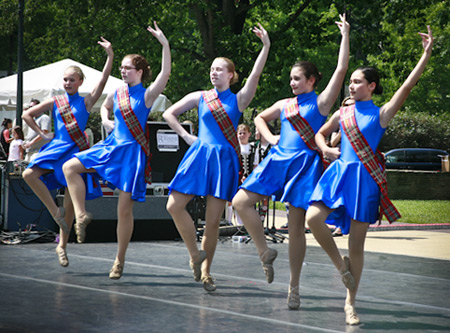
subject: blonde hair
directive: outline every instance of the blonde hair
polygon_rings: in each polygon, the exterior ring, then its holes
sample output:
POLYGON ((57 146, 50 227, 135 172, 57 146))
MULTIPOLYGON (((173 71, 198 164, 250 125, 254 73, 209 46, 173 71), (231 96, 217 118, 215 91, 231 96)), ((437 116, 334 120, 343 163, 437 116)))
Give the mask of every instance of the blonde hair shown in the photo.
POLYGON ((242 123, 237 126, 237 131, 242 130, 244 130, 248 132, 249 134, 250 132, 250 127, 246 124, 242 123))
POLYGON ((80 77, 81 81, 84 81, 85 77, 85 76, 80 67, 76 66, 68 66, 70 67, 66 68, 66 72, 67 70, 71 70, 73 71, 80 77))
POLYGON ((223 60, 226 64, 227 69, 228 71, 233 73, 233 76, 230 81, 230 85, 234 84, 238 82, 239 76, 235 69, 235 65, 233 61, 231 59, 224 57, 218 57, 214 60, 223 60))

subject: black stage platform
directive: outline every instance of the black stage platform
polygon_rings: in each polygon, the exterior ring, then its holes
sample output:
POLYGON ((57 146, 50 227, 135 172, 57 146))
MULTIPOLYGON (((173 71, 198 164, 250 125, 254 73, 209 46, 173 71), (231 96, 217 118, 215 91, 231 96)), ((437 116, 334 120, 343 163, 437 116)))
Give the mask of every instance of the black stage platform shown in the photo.
POLYGON ((129 248, 123 277, 116 282, 107 278, 116 252, 116 243, 69 244, 68 251, 70 267, 60 268, 54 251, 56 244, 52 243, 0 246, 0 273, 1 293, 0 332, 427 332, 439 332, 450 331, 450 261, 374 253, 366 253, 366 262, 357 303, 357 308, 362 324, 355 327, 346 326, 343 311, 345 290, 334 267, 321 249, 313 246, 308 248, 301 284, 301 311, 288 310, 286 303, 289 274, 287 250, 288 244, 271 244, 280 252, 275 264, 275 281, 270 285, 266 283, 254 244, 235 243, 227 241, 219 242, 212 271, 218 291, 208 294, 199 283, 194 282, 189 268, 187 251, 183 243, 174 241, 132 242, 129 248))

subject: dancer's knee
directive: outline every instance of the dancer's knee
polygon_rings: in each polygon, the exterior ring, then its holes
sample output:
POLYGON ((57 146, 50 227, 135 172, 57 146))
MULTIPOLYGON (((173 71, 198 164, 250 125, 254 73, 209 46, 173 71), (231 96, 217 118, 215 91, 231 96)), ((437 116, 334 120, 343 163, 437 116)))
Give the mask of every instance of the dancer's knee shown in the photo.
POLYGON ((321 202, 314 202, 308 209, 306 213, 306 222, 310 228, 312 230, 320 225, 324 223, 328 215, 329 215, 331 211, 332 210, 327 207, 321 202))
POLYGON ((174 201, 172 198, 172 201, 170 196, 166 204, 166 209, 170 215, 174 214, 176 210, 175 206, 176 206, 174 201))
POLYGON ((167 202, 166 207, 166 208, 170 215, 174 215, 178 213, 184 209, 185 207, 184 203, 180 202, 180 200, 176 200, 174 196, 172 195, 170 195, 167 202))
POLYGON ((32 170, 29 168, 25 170, 22 174, 23 179, 27 182, 32 178, 32 170))
POLYGON ((74 159, 70 159, 70 160, 64 163, 62 168, 63 170, 63 172, 66 177, 70 177, 75 171, 75 164, 76 166, 74 159))
POLYGON ((250 193, 242 189, 237 192, 232 201, 232 205, 236 210, 238 213, 245 209, 253 207, 254 204, 251 199, 250 193))

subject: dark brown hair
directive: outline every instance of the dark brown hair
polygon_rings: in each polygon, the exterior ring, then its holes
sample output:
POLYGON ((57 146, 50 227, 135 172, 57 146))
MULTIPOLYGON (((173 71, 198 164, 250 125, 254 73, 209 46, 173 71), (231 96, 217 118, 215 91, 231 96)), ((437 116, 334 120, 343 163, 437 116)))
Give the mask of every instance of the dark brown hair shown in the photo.
POLYGON ((19 138, 19 139, 24 140, 24 134, 22 128, 20 126, 16 126, 13 128, 13 132, 16 132, 18 134, 19 138))
POLYGON ((376 85, 376 86, 373 92, 375 94, 382 94, 383 90, 382 86, 380 84, 380 80, 378 72, 376 68, 372 67, 360 67, 355 70, 356 71, 361 71, 368 82, 369 84, 375 81, 376 85))
POLYGON ((315 78, 314 88, 316 88, 318 84, 322 78, 322 73, 318 71, 316 65, 308 61, 300 61, 296 63, 295 63, 292 68, 299 67, 307 79, 310 79, 311 76, 315 78))
POLYGON ((136 68, 137 71, 142 69, 142 74, 141 81, 145 82, 151 80, 152 73, 151 70, 150 66, 147 61, 143 56, 136 54, 129 54, 124 57, 124 59, 128 57, 136 68))

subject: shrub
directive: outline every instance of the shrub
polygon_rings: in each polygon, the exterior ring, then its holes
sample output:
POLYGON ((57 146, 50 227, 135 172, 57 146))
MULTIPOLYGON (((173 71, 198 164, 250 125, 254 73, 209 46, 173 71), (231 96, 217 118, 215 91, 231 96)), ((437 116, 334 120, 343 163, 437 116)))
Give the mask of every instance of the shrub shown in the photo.
POLYGON ((419 148, 421 147, 442 149, 450 152, 450 115, 446 114, 432 115, 421 112, 401 111, 392 120, 389 125, 384 136, 381 141, 379 146, 380 150, 385 152, 397 148, 419 148))

